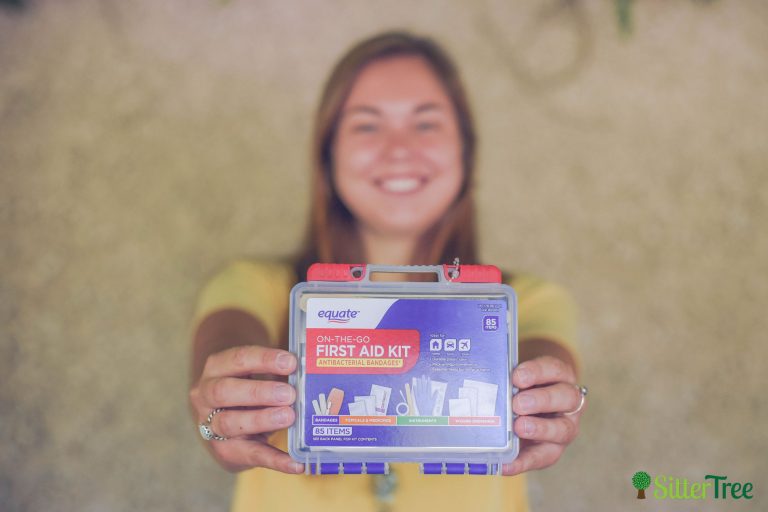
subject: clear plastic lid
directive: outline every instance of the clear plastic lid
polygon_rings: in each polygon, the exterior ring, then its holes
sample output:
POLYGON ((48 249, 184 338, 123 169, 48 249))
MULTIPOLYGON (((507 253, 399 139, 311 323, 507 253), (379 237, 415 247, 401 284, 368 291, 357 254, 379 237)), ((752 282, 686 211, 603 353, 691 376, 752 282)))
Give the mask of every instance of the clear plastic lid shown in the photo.
POLYGON ((310 267, 307 282, 297 284, 290 293, 290 349, 300 359, 299 367, 289 380, 297 388, 296 421, 289 430, 288 447, 293 460, 306 464, 310 473, 386 473, 390 462, 419 462, 424 473, 496 474, 502 464, 516 458, 519 444, 513 430, 511 370, 517 365, 516 295, 511 287, 501 284, 500 271, 493 266, 454 265, 432 266, 393 266, 317 264, 310 267), (436 282, 371 281, 371 273, 436 273, 436 282))

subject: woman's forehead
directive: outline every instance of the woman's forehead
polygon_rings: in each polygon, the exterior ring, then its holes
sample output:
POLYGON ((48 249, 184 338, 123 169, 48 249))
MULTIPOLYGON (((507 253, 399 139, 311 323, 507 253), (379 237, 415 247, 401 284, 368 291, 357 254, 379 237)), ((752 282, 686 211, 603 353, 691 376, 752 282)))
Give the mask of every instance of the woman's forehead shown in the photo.
POLYGON ((399 56, 375 61, 367 65, 360 73, 354 83, 344 107, 345 114, 356 112, 374 114, 382 109, 390 109, 421 112, 439 110, 448 106, 450 101, 443 85, 431 66, 420 56, 399 56))

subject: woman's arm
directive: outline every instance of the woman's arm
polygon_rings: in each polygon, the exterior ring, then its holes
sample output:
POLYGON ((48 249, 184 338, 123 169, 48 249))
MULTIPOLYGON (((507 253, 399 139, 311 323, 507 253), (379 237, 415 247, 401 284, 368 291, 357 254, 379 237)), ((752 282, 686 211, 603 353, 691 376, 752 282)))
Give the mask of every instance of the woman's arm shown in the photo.
POLYGON ((268 347, 268 335, 265 327, 256 317, 236 308, 214 311, 201 321, 193 336, 191 383, 189 398, 192 415, 196 422, 203 422, 211 411, 221 408, 225 409, 214 416, 211 427, 217 435, 229 438, 225 441, 206 441, 206 447, 221 466, 230 471, 239 471, 256 467, 264 467, 288 473, 303 473, 304 465, 293 462, 289 455, 267 444, 268 433, 290 426, 296 417, 291 406, 297 394, 289 384, 273 380, 290 374, 296 369, 296 357, 288 351, 268 347))
POLYGON ((254 316, 240 309, 229 308, 216 311, 204 318, 199 324, 193 335, 193 342, 191 368, 191 384, 196 383, 202 373, 205 362, 210 355, 232 347, 243 345, 251 345, 268 346, 269 337, 265 326, 254 316))

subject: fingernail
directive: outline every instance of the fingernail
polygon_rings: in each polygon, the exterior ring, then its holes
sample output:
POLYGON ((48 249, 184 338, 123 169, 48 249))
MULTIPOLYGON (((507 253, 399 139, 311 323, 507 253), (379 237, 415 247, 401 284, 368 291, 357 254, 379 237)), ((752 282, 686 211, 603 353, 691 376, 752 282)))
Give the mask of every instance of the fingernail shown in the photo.
POLYGON ((536 430, 534 422, 526 419, 527 420, 523 420, 523 431, 526 436, 531 436, 535 431, 536 430))
POLYGON ((292 462, 292 468, 295 473, 304 472, 305 470, 305 468, 303 464, 298 463, 294 462, 293 464, 292 462))
POLYGON ((509 464, 507 464, 503 465, 503 474, 512 475, 518 473, 520 465, 519 460, 515 460, 515 461, 509 464))
POLYGON ((524 394, 520 394, 522 395, 518 395, 518 403, 519 407, 525 411, 532 409, 535 405, 535 400, 532 396, 524 394))
POLYGON ((276 386, 274 392, 274 396, 275 400, 282 403, 291 401, 293 397, 293 393, 292 388, 288 385, 283 384, 276 386))
POLYGON ((283 370, 288 370, 293 368, 295 359, 293 355, 287 352, 282 352, 277 356, 276 361, 277 367, 283 370))
POLYGON ((272 413, 272 419, 274 424, 281 425, 288 423, 289 419, 289 415, 287 410, 283 409, 280 409, 272 413))
POLYGON ((528 383, 531 378, 531 373, 528 369, 524 368, 518 368, 517 372, 518 376, 518 380, 523 384, 528 383))

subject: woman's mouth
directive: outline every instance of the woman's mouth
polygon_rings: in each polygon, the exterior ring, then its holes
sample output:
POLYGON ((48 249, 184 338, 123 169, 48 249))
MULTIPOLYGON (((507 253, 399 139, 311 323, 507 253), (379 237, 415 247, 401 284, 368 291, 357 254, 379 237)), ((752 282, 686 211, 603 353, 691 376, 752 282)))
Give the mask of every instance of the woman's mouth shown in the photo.
POLYGON ((410 194, 421 190, 428 181, 426 178, 416 177, 394 177, 390 178, 382 178, 375 181, 376 186, 381 190, 387 193, 394 194, 410 194))

